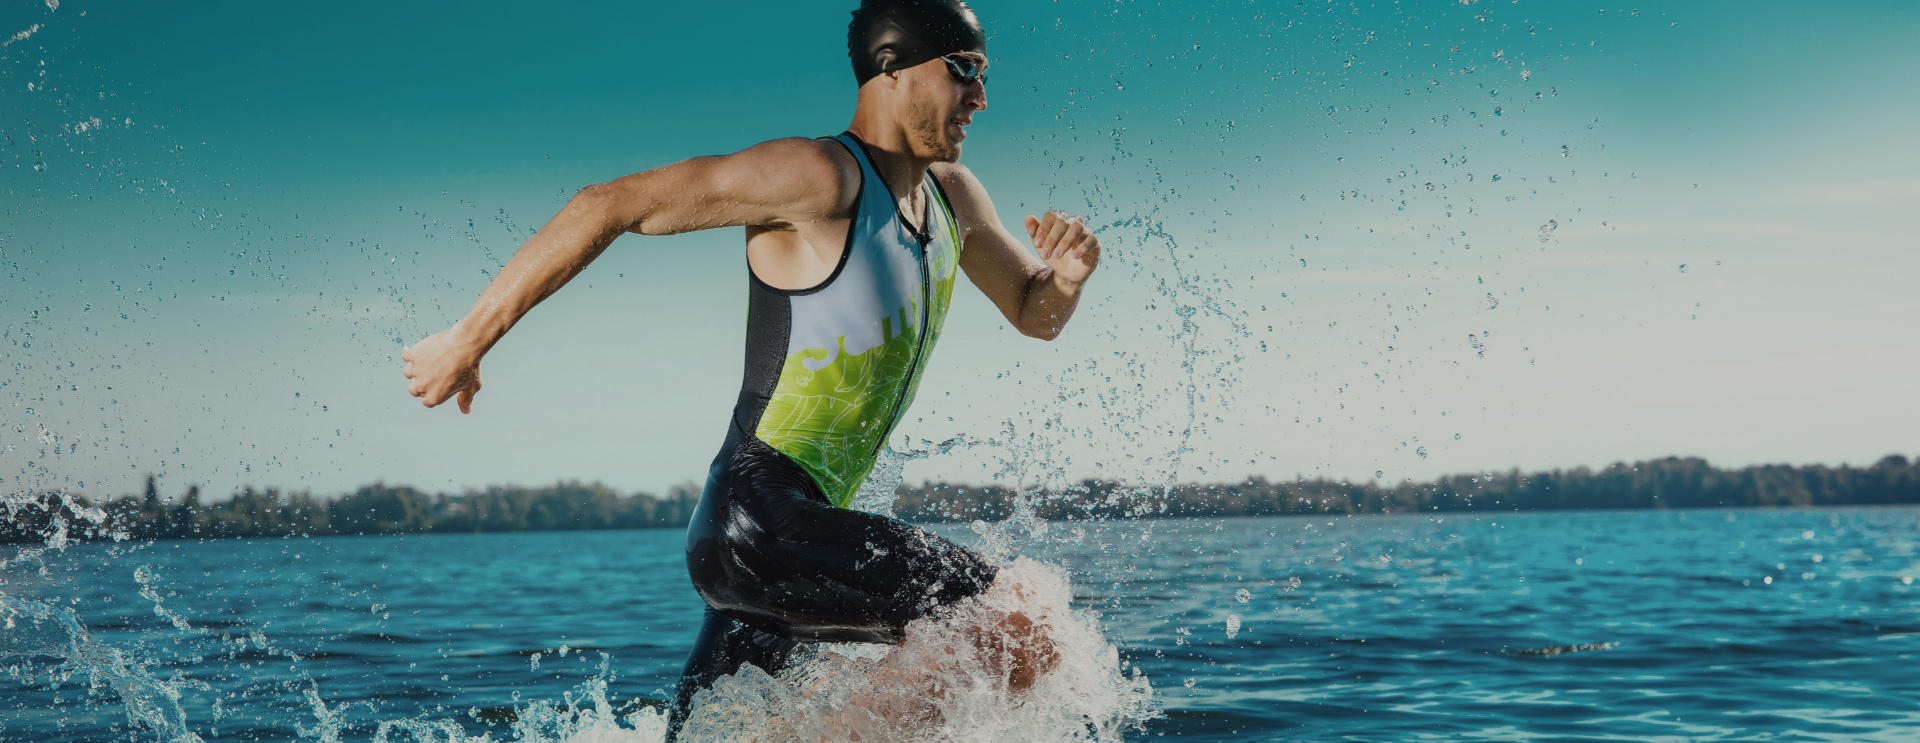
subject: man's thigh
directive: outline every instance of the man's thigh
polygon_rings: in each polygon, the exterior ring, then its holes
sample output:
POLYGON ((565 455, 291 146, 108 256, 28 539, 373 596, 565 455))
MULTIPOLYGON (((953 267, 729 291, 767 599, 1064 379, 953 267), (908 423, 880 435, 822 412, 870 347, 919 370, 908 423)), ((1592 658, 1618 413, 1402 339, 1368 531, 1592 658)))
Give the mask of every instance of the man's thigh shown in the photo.
POLYGON ((801 639, 880 642, 898 641, 905 624, 936 609, 982 592, 991 584, 995 570, 972 551, 909 523, 829 505, 800 466, 760 442, 749 441, 736 450, 732 472, 714 484, 725 489, 714 515, 723 521, 715 554, 700 556, 708 576, 695 578, 708 604, 760 629, 801 639))

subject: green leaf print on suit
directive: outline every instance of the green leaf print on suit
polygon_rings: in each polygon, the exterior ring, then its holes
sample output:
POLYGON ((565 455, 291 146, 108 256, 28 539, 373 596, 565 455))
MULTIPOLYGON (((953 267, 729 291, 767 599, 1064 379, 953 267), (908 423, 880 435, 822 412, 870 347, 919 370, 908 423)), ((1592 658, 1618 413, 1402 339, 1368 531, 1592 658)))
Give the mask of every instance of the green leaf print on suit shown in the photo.
POLYGON ((855 138, 844 134, 838 139, 861 165, 863 182, 840 265, 826 282, 814 289, 782 291, 751 281, 747 375, 735 424, 802 466, 831 504, 846 508, 871 469, 881 447, 907 410, 945 318, 957 273, 961 243, 949 203, 930 174, 918 186, 926 199, 923 219, 909 223, 855 138))
MULTIPOLYGON (((874 453, 892 427, 896 404, 904 410, 900 391, 913 367, 918 332, 889 332, 887 342, 858 354, 846 353, 842 336, 838 350, 806 349, 787 356, 777 386, 763 414, 755 436, 796 461, 811 474, 831 502, 843 508, 850 502, 873 464, 874 453)), ((889 331, 897 324, 893 318, 887 319, 889 331)), ((907 309, 917 315, 918 307, 907 309)))

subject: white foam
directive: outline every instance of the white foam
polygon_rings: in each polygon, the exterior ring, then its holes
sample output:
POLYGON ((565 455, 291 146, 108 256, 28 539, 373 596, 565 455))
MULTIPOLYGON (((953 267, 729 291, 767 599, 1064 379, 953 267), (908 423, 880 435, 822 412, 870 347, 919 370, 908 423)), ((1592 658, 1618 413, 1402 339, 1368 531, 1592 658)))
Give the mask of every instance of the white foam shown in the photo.
POLYGON ((824 740, 980 742, 999 741, 1112 741, 1158 714, 1148 680, 1121 662, 1116 648, 1101 636, 1095 613, 1071 610, 1069 581, 1060 569, 1023 558, 1004 568, 990 592, 910 625, 900 647, 823 645, 776 676, 748 667, 697 695, 683 739, 690 742, 824 740), (1008 659, 979 648, 973 639, 976 626, 996 626, 1009 612, 1023 613, 1052 641, 1059 660, 1025 692, 1011 692, 1004 672, 1008 659))
MULTIPOLYGON (((1003 568, 992 589, 941 614, 911 624, 901 645, 818 644, 776 676, 749 665, 697 695, 681 740, 685 743, 783 743, 787 741, 881 741, 905 743, 984 743, 1015 740, 1035 743, 1115 741, 1160 713, 1145 675, 1121 662, 1116 648, 1102 637, 1095 613, 1070 608, 1071 587, 1062 569, 1023 558, 1003 568), (1054 667, 1021 694, 1010 691, 1003 671, 1008 660, 976 646, 974 627, 996 626, 1005 615, 1018 611, 1052 639, 1057 657, 1054 667)), ((407 718, 378 722, 373 743, 661 743, 665 739, 666 717, 657 707, 622 715, 608 698, 609 671, 604 657, 600 674, 558 700, 535 700, 518 707, 509 731, 471 736, 449 719, 407 718)), ((347 724, 342 710, 329 708, 317 687, 306 693, 316 724, 300 726, 300 740, 338 743, 347 724)))

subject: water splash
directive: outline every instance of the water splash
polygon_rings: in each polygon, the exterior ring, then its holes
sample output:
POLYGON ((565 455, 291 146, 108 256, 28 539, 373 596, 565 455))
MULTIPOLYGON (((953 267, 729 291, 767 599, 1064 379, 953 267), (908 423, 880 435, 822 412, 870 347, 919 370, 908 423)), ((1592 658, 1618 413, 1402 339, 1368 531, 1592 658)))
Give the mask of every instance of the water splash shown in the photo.
MULTIPOLYGON (((117 698, 132 729, 151 731, 170 743, 196 743, 202 739, 190 729, 179 701, 186 691, 209 688, 205 683, 177 676, 167 680, 156 676, 150 663, 133 651, 98 641, 73 610, 56 600, 40 601, 7 590, 0 595, 0 672, 26 685, 54 689, 81 680, 90 696, 117 698)), ((46 553, 66 550, 77 536, 124 540, 125 533, 103 533, 99 529, 107 520, 105 512, 62 490, 49 495, 16 492, 0 498, 0 510, 11 524, 30 524, 29 513, 39 511, 47 523, 41 545, 23 547, 13 557, 0 561, 0 585, 18 591, 35 583, 21 578, 51 579, 46 553)))
POLYGON ((985 742, 996 741, 1113 741, 1157 715, 1151 685, 1137 668, 1130 668, 1100 633, 1097 614, 1070 609, 1071 589, 1064 571, 1022 557, 1005 568, 989 592, 909 625, 901 646, 822 645, 778 675, 769 675, 750 665, 696 696, 688 727, 690 743, 753 740, 853 740, 985 742), (1057 665, 1022 694, 1010 691, 1003 671, 1010 659, 974 643, 975 628, 996 626, 1011 612, 1023 613, 1054 641, 1057 665))
POLYGON ((14 34, 4 41, 0 41, 0 48, 4 48, 18 42, 24 41, 42 29, 42 25, 37 23, 31 25, 27 28, 14 34))
MULTIPOLYGON (((607 691, 612 676, 604 657, 599 674, 562 696, 560 702, 534 701, 513 707, 507 736, 498 743, 658 743, 665 739, 667 724, 665 717, 656 707, 625 712, 612 702, 607 691)), ((380 721, 374 728, 373 743, 497 743, 492 732, 473 736, 458 721, 444 718, 416 717, 380 721)), ((349 724, 345 710, 365 703, 331 707, 316 687, 310 687, 302 694, 316 722, 298 727, 299 740, 317 743, 343 743, 349 724)), ((479 710, 469 710, 469 716, 479 717, 479 710)))
POLYGON ((937 442, 922 439, 917 447, 902 442, 903 449, 890 445, 882 448, 870 472, 857 491, 851 503, 853 509, 894 518, 894 507, 899 488, 904 482, 904 469, 908 464, 959 450, 1000 445, 996 439, 960 435, 937 442))
MULTIPOLYGON (((695 707, 696 720, 683 741, 786 740, 785 734, 840 739, 856 733, 870 740, 1114 740, 1158 714, 1151 684, 1100 635, 1097 614, 1070 608, 1072 593, 1064 570, 1021 559, 1008 566, 991 593, 910 627, 903 646, 819 646, 776 678, 751 669, 718 682, 695 707), (1031 690, 1015 696, 990 669, 998 660, 972 644, 973 632, 1014 610, 1030 617, 1052 637, 1061 662, 1031 690), (918 717, 886 716, 900 700, 925 700, 928 687, 940 691, 918 717), (873 714, 856 719, 828 713, 821 699, 857 702, 873 714), (930 713, 944 722, 931 728, 918 727, 930 713)), ((101 531, 114 520, 76 495, 8 495, 4 511, 20 524, 30 512, 42 517, 44 540, 0 562, 6 590, 31 590, 27 597, 0 591, 0 664, 8 675, 32 688, 56 689, 80 679, 88 686, 87 705, 122 710, 132 732, 146 731, 170 743, 196 742, 218 726, 224 702, 235 692, 219 684, 224 667, 203 657, 162 658, 98 639, 59 597, 72 593, 46 554, 68 549, 77 539, 123 541, 128 537, 101 531), (43 575, 57 573, 30 589, 20 576, 43 575), (199 716, 211 699, 211 720, 199 716)), ((171 592, 159 563, 123 561, 125 549, 115 548, 108 559, 129 565, 132 588, 176 639, 219 644, 254 657, 284 656, 292 681, 262 680, 285 693, 288 729, 302 741, 333 743, 371 738, 376 743, 490 743, 507 740, 528 743, 646 743, 665 739, 666 719, 656 706, 610 701, 606 655, 599 676, 557 700, 533 700, 492 715, 394 717, 366 701, 333 701, 292 652, 273 646, 262 627, 241 627, 239 636, 221 636, 165 604, 171 592), (475 733, 476 723, 494 730, 475 733)), ((957 437, 888 451, 864 495, 877 510, 888 510, 906 463, 998 440, 957 437)), ((993 553, 1010 555, 1011 539, 993 553)))

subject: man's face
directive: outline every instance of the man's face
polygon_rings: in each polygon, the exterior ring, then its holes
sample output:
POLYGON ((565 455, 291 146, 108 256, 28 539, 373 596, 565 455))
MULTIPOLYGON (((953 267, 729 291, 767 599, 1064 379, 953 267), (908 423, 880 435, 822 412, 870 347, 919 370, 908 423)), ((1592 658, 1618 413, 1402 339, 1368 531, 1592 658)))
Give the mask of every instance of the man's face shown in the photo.
MULTIPOLYGON (((937 58, 903 71, 907 77, 907 131, 918 156, 942 162, 953 162, 959 159, 966 126, 971 123, 974 112, 985 109, 987 104, 983 80, 962 83, 945 60, 937 58)), ((961 52, 951 56, 968 58, 984 72, 989 63, 984 55, 973 52, 961 52)))

